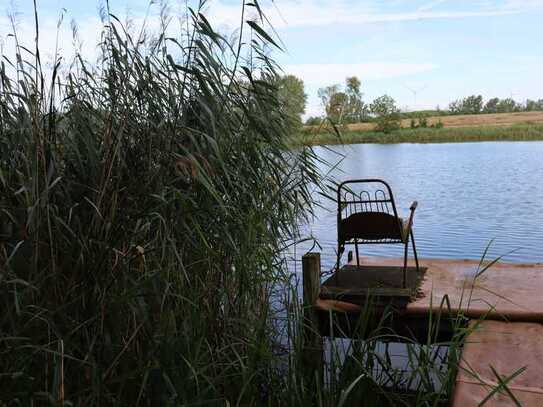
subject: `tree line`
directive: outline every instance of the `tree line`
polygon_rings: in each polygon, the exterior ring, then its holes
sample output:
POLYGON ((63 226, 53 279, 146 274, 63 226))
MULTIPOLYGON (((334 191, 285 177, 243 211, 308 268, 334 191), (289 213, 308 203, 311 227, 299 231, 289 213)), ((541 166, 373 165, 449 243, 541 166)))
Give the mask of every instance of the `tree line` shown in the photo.
POLYGON ((511 98, 507 98, 501 99, 497 97, 492 98, 485 102, 484 101, 482 95, 472 95, 465 98, 456 100, 449 104, 448 113, 451 114, 470 114, 493 113, 506 113, 528 111, 543 111, 543 99, 535 100, 527 99, 525 103, 520 103, 511 98))
MULTIPOLYGON (((412 127, 425 127, 426 117, 433 116, 459 115, 463 114, 506 113, 532 111, 543 111, 543 99, 534 100, 528 99, 524 102, 518 102, 511 98, 491 98, 485 101, 482 95, 472 95, 452 101, 445 110, 438 107, 434 110, 430 110, 411 112, 401 112, 393 98, 386 94, 374 99, 371 103, 363 100, 362 84, 358 76, 346 77, 344 86, 335 84, 318 89, 318 95, 325 113, 326 119, 337 125, 366 122, 376 122, 376 130, 388 132, 400 128, 400 120, 405 118, 412 119, 412 127)), ((284 115, 290 125, 293 132, 299 131, 303 125, 302 116, 305 111, 307 97, 302 80, 293 75, 286 75, 278 78, 277 87, 284 115)), ((322 123, 324 117, 312 116, 305 121, 305 125, 318 125, 322 123)))
MULTIPOLYGON (((400 128, 400 121, 403 117, 393 98, 386 94, 377 98, 370 103, 366 103, 363 99, 363 94, 361 90, 361 81, 356 76, 346 77, 344 88, 337 84, 318 89, 318 96, 325 111, 327 120, 336 125, 364 122, 374 122, 377 131, 389 132, 400 128)), ((305 93, 303 81, 293 75, 286 75, 277 79, 277 86, 282 112, 293 133, 299 131, 303 125, 301 117, 305 111, 307 97, 305 93)), ((323 122, 323 117, 311 117, 306 120, 305 125, 318 125, 323 122)))

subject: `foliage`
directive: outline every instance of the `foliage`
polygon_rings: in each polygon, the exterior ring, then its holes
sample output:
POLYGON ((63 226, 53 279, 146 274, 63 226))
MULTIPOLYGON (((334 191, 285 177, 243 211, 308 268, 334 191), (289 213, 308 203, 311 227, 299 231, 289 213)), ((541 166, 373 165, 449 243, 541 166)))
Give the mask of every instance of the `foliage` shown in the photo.
POLYGON ((399 109, 396 107, 394 99, 387 95, 383 95, 373 101, 370 107, 371 112, 376 116, 376 130, 382 132, 387 133, 400 128, 400 118, 399 109))
POLYGON ((503 99, 499 100, 496 106, 496 109, 498 113, 508 113, 518 111, 520 111, 520 108, 515 101, 511 98, 505 98, 507 99, 503 99))
POLYGON ((302 123, 301 117, 305 111, 307 96, 304 90, 304 84, 302 80, 293 75, 280 76, 276 85, 278 89, 279 94, 278 98, 282 109, 283 115, 287 118, 291 133, 296 133, 301 129, 302 123))
POLYGON ((500 99, 496 97, 488 100, 484 107, 483 111, 486 113, 496 113, 498 112, 497 108, 500 101, 500 99))
POLYGON ((423 113, 419 113, 414 117, 416 118, 411 118, 410 123, 410 128, 414 129, 415 128, 424 128, 428 127, 428 121, 426 115, 423 113))
POLYGON ((348 99, 345 117, 347 123, 354 123, 366 121, 368 117, 368 106, 362 101, 363 95, 360 89, 361 83, 359 79, 355 76, 346 78, 346 94, 348 99))
MULTIPOLYGON (((270 299, 278 285, 289 287, 290 278, 283 267, 281 252, 311 200, 309 190, 320 183, 310 150, 288 151, 289 130, 277 94, 275 65, 266 54, 276 41, 264 31, 262 19, 243 23, 236 43, 231 43, 214 30, 199 9, 186 10, 190 18, 174 28, 174 20, 162 15, 163 31, 154 36, 136 36, 112 14, 104 16, 100 61, 87 64, 80 56, 66 65, 57 54, 50 69, 41 64, 38 42, 33 53, 18 43, 17 31, 13 33, 16 55, 5 55, 0 68, 0 359, 0 400, 13 400, 18 405, 193 405, 207 403, 253 405, 265 398, 273 402, 285 397, 284 392, 262 392, 274 383, 284 383, 276 388, 290 388, 289 379, 276 370, 275 357, 279 345, 273 321, 278 319, 270 299)), ((244 8, 259 6, 251 1, 244 8)))
POLYGON ((483 97, 480 95, 472 95, 463 99, 454 101, 449 104, 449 109, 452 114, 476 114, 480 113, 483 109, 483 97))
POLYGON ((312 126, 317 126, 321 124, 322 122, 322 118, 314 116, 311 116, 306 120, 305 125, 312 126))
POLYGON ((363 95, 360 89, 362 83, 356 76, 346 78, 345 91, 341 91, 341 86, 337 84, 318 89, 318 95, 325 110, 328 119, 335 124, 340 124, 360 122, 368 119, 368 108, 362 100, 363 95))
POLYGON ((536 101, 528 99, 527 100, 525 106, 525 110, 528 111, 543 111, 543 99, 540 99, 536 101))
POLYGON ((348 101, 349 100, 347 94, 343 92, 336 92, 331 95, 326 111, 327 116, 333 123, 338 124, 343 124, 345 115, 347 113, 348 101))
POLYGON ((437 120, 439 121, 435 123, 430 126, 432 128, 440 129, 444 127, 444 125, 442 121, 441 120, 437 120))
POLYGON ((319 89, 318 92, 318 96, 325 110, 327 117, 334 123, 340 123, 341 115, 343 108, 342 104, 337 104, 338 97, 336 96, 340 91, 340 84, 335 84, 319 89))
POLYGON ((449 106, 449 110, 451 114, 467 114, 488 113, 508 113, 526 111, 543 111, 543 99, 536 101, 528 99, 524 104, 517 102, 511 98, 502 99, 495 97, 488 100, 481 109, 482 103, 482 96, 471 96, 470 97, 452 102, 449 106))

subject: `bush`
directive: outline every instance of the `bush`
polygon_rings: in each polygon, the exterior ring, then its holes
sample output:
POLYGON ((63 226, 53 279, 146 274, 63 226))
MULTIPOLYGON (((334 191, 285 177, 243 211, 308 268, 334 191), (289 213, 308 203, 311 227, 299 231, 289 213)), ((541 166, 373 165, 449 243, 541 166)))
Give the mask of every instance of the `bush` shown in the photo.
POLYGON ((438 120, 438 122, 434 124, 431 125, 431 127, 438 129, 440 129, 444 127, 444 125, 442 121, 440 120, 438 120))
POLYGON ((401 126, 401 118, 399 109, 395 105, 394 99, 387 95, 384 95, 374 100, 370 107, 370 109, 375 116, 376 128, 375 126, 376 131, 387 133, 399 129, 401 126))
POLYGON ((322 118, 318 117, 312 117, 314 116, 310 117, 306 120, 305 124, 309 126, 317 126, 321 124, 322 122, 322 118))

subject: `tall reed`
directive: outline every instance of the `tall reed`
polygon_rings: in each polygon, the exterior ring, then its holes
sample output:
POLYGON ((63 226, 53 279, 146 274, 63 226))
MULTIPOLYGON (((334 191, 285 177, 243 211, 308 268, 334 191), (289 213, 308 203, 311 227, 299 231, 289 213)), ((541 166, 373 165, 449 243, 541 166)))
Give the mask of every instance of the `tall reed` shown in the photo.
MULTIPOLYGON (((309 187, 320 181, 310 150, 288 153, 286 122, 273 85, 278 71, 268 51, 277 44, 266 30, 265 20, 257 1, 242 4, 244 18, 234 42, 215 31, 202 12, 206 1, 201 1, 178 26, 166 13, 161 13, 160 30, 152 35, 144 26, 138 34, 105 8, 99 62, 87 62, 79 55, 68 65, 57 55, 50 71, 42 62, 37 41, 33 50, 23 46, 14 30, 15 55, 5 55, 0 68, 0 309, 1 399, 18 399, 24 406, 40 400, 88 405, 122 404, 141 405, 147 401, 185 403, 211 401, 224 406, 224 399, 249 405, 259 401, 272 378, 271 290, 283 276, 280 252, 311 200, 309 187)), ((40 29, 36 15, 36 35, 40 29)))

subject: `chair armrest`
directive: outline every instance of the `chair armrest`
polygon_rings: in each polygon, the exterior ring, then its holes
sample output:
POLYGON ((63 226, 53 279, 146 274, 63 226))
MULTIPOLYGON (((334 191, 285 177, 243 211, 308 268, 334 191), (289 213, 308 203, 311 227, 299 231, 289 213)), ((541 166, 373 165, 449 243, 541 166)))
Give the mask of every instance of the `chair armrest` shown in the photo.
POLYGON ((413 223, 414 214, 416 209, 418 205, 418 201, 414 201, 411 205, 409 209, 410 209, 410 215, 406 226, 405 231, 408 237, 412 227, 413 223))

